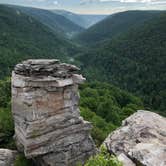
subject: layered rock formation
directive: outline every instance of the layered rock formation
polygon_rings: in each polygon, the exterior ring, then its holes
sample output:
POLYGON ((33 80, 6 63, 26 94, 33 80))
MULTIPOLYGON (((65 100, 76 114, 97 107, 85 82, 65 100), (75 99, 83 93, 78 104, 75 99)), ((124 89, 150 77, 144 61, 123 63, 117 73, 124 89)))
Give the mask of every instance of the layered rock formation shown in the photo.
POLYGON ((108 136, 104 143, 110 152, 111 153, 115 154, 124 164, 124 166, 132 166, 136 165, 149 166, 165 166, 166 164, 166 120, 165 118, 158 115, 158 114, 146 111, 138 111, 136 113, 124 120, 121 127, 108 136))
POLYGON ((17 151, 15 151, 7 149, 0 149, 0 166, 14 166, 14 163, 18 154, 17 151))
POLYGON ((89 133, 92 126, 89 122, 85 121, 80 117, 78 104, 79 104, 78 84, 81 84, 85 79, 77 73, 79 69, 72 65, 61 63, 57 60, 47 60, 27 60, 16 66, 12 74, 12 109, 15 125, 15 137, 18 149, 23 150, 27 158, 33 158, 38 164, 46 166, 73 166, 79 162, 83 162, 92 155, 95 154, 96 150, 94 143, 89 133))

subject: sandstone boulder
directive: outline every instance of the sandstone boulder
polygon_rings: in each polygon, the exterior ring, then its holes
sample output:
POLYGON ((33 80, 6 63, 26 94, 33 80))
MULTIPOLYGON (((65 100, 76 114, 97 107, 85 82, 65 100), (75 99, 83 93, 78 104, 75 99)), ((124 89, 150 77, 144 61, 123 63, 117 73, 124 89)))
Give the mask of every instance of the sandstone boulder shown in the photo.
POLYGON ((135 163, 136 165, 151 166, 165 166, 166 164, 166 118, 162 117, 158 114, 147 111, 139 110, 134 114, 124 120, 121 127, 109 135, 104 142, 109 151, 119 157, 120 161, 122 159, 123 162, 125 166, 130 166, 127 164, 125 164, 126 160, 130 161, 131 165, 135 163))
POLYGON ((83 162, 96 152, 96 147, 90 135, 90 131, 93 126, 88 122, 83 120, 79 112, 79 100, 78 85, 84 82, 86 80, 81 75, 77 73, 80 69, 75 66, 63 63, 57 60, 49 60, 44 59, 40 60, 28 60, 16 65, 15 69, 12 74, 12 109, 15 125, 15 137, 18 149, 24 151, 26 158, 33 158, 38 164, 46 166, 70 166, 68 165, 74 166, 79 162, 83 162))

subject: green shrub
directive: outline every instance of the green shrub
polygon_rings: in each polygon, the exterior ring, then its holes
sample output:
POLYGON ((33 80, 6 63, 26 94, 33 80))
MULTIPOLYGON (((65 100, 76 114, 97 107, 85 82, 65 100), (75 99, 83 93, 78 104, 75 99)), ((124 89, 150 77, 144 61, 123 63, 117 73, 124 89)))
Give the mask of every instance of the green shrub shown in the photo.
POLYGON ((109 154, 104 146, 102 146, 100 152, 100 153, 95 156, 90 158, 85 164, 84 166, 123 166, 121 162, 119 161, 118 160, 115 156, 109 154))
POLYGON ((83 84, 80 88, 81 99, 80 104, 81 116, 86 120, 92 123, 93 127, 92 132, 92 136, 95 141, 98 147, 102 143, 109 133, 110 133, 114 130, 121 125, 121 121, 129 116, 139 109, 143 109, 143 104, 140 99, 134 96, 129 93, 118 88, 110 84, 103 83, 99 82, 95 82, 91 83, 83 84))
POLYGON ((0 80, 0 108, 3 108, 1 107, 5 108, 9 107, 10 102, 11 98, 11 80, 8 78, 7 78, 3 80, 0 80))
POLYGON ((13 138, 12 138, 14 134, 14 127, 12 115, 10 109, 6 108, 0 108, 0 142, 1 140, 0 144, 0 148, 12 148, 12 150, 15 146, 13 142, 13 138))
POLYGON ((15 166, 34 166, 33 162, 30 160, 26 159, 24 155, 22 154, 20 154, 16 159, 14 165, 15 166))
POLYGON ((5 134, 5 135, 9 136, 13 135, 14 131, 14 126, 13 121, 12 114, 10 109, 0 108, 0 132, 5 134))
POLYGON ((114 125, 110 122, 111 123, 106 122, 103 118, 97 115, 93 112, 91 111, 87 108, 80 107, 82 108, 80 108, 81 112, 81 116, 86 120, 91 122, 93 126, 92 132, 91 133, 94 140, 97 146, 100 146, 101 144, 110 132, 114 130, 115 128, 116 130, 116 126, 114 125))
POLYGON ((0 148, 4 148, 15 149, 16 147, 13 139, 14 131, 14 127, 13 118, 12 116, 10 103, 11 97, 11 82, 9 78, 7 78, 3 80, 0 80, 0 148))

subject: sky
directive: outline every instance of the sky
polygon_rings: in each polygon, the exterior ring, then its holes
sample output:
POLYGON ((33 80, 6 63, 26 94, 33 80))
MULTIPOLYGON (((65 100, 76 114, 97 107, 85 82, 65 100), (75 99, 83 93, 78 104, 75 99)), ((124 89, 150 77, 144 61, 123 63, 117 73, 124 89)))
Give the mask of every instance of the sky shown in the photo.
POLYGON ((166 0, 0 0, 0 3, 10 4, 26 6, 48 9, 62 9, 70 11, 77 13, 86 14, 111 14, 117 12, 129 10, 166 10, 166 0))

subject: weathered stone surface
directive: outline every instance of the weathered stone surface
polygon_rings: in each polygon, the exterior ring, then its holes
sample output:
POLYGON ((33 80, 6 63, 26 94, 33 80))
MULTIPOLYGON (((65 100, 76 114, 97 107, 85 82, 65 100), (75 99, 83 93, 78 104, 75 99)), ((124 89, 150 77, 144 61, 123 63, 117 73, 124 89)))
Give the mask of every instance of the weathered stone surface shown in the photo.
POLYGON ((71 77, 71 74, 76 71, 79 71, 80 69, 73 65, 68 64, 64 63, 60 63, 59 60, 54 59, 50 60, 42 59, 35 60, 31 59, 31 60, 24 61, 20 64, 18 64, 16 65, 14 70, 16 74, 27 76, 31 76, 29 77, 36 76, 50 76, 62 78, 71 77))
POLYGON ((17 151, 15 151, 7 149, 0 149, 0 166, 14 166, 14 162, 16 158, 17 154, 18 155, 17 151))
POLYGON ((124 154, 122 152, 121 154, 117 156, 118 160, 122 162, 123 164, 123 166, 136 166, 136 164, 124 154))
MULTIPOLYGON (((108 150, 118 156, 122 154, 123 154, 127 157, 133 161, 138 164, 138 163, 144 166, 165 166, 166 164, 166 120, 165 118, 158 115, 158 114, 147 111, 142 111, 140 110, 122 122, 122 127, 121 127, 108 136, 104 143, 107 146, 108 150)), ((125 165, 125 161, 124 163, 125 166, 129 165, 125 165)))
POLYGON ((52 165, 57 166, 67 166, 65 165, 72 166, 76 165, 80 162, 78 161, 84 161, 89 158, 89 156, 95 155, 93 154, 95 153, 91 150, 94 148, 91 143, 92 141, 92 140, 89 136, 89 138, 82 142, 78 142, 74 144, 71 144, 63 148, 63 150, 60 154, 58 151, 53 153, 48 153, 50 154, 46 155, 42 158, 38 158, 37 160, 40 165, 44 166, 48 166, 52 165), (73 158, 73 156, 74 155, 77 157, 73 158))
POLYGON ((36 161, 42 165, 57 166, 61 165, 66 166, 70 165, 74 166, 78 162, 84 162, 89 156, 94 154, 96 150, 94 143, 89 134, 92 127, 90 123, 85 121, 80 117, 78 103, 79 105, 79 100, 78 85, 85 81, 85 78, 75 72, 79 70, 78 68, 72 65, 61 63, 57 60, 27 60, 20 64, 16 65, 15 69, 12 74, 12 109, 15 125, 15 137, 19 151, 23 150, 27 158, 36 158, 36 161))

